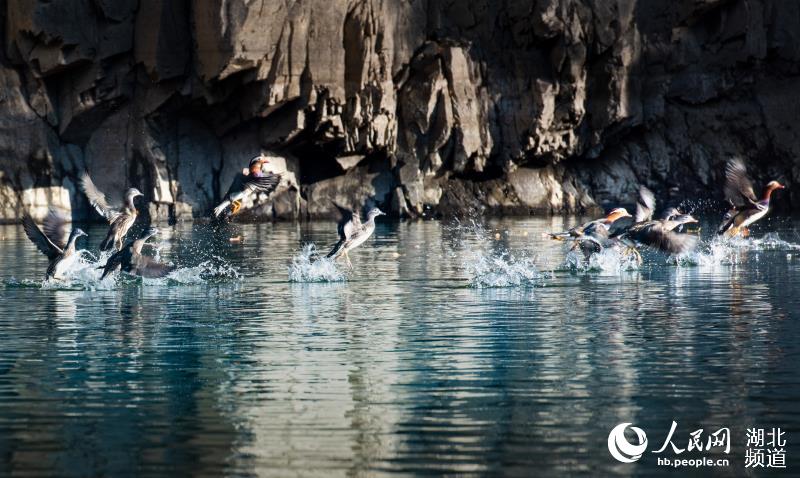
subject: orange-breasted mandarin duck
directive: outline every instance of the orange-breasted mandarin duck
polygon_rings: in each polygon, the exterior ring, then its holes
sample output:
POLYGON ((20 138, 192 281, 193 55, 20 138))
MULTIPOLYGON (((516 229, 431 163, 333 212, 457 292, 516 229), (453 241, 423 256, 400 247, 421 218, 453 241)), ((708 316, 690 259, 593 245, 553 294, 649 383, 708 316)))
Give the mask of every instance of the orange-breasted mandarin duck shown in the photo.
POLYGON ((733 158, 727 162, 725 171, 726 181, 724 190, 725 196, 730 205, 717 232, 728 236, 749 235, 748 227, 765 216, 768 212, 772 193, 776 190, 786 188, 776 180, 771 181, 766 185, 761 199, 757 200, 751 181, 747 175, 746 167, 741 159, 733 158))
POLYGON ((240 173, 235 177, 222 202, 214 208, 213 213, 215 217, 219 217, 230 205, 231 209, 231 215, 237 214, 241 207, 243 199, 252 192, 269 194, 277 188, 281 178, 280 174, 270 173, 264 173, 262 170, 263 165, 269 163, 268 159, 263 156, 256 156, 250 160, 249 165, 246 172, 240 173))

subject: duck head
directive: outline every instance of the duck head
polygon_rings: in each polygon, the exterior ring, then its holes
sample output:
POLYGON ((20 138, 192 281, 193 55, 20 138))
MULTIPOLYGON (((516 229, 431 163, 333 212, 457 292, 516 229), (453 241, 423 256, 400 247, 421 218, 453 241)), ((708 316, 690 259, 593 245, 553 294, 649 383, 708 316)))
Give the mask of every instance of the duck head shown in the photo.
POLYGON ((773 180, 768 183, 765 188, 763 200, 768 201, 771 197, 772 193, 776 190, 783 189, 786 187, 777 181, 773 180))
POLYGON ((262 155, 260 155, 251 159, 249 163, 248 168, 249 174, 257 175, 261 174, 263 165, 269 163, 268 158, 262 155))
POLYGON ((631 214, 624 208, 616 208, 611 210, 605 218, 604 222, 607 224, 610 224, 621 218, 626 217, 631 217, 631 214))
POLYGON ((373 220, 377 217, 386 214, 383 212, 378 208, 373 208, 367 213, 368 220, 373 220))
POLYGON ((131 188, 127 190, 125 196, 126 202, 132 209, 134 206, 134 200, 136 197, 145 196, 136 188, 131 188))
POLYGON ((75 241, 80 237, 88 237, 88 234, 81 229, 79 228, 73 228, 70 235, 70 240, 75 241))

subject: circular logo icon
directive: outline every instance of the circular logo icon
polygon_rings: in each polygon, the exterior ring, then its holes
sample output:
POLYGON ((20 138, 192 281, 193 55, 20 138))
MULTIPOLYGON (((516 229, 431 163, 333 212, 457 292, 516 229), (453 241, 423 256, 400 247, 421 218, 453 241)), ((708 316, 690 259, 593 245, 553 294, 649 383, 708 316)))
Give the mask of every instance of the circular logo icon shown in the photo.
POLYGON ((611 455, 617 460, 624 463, 632 463, 638 460, 646 449, 648 444, 647 438, 645 432, 641 429, 637 427, 631 426, 631 423, 621 423, 612 429, 608 437, 608 448, 611 455), (628 427, 637 435, 638 444, 631 444, 625 436, 625 429, 628 427))

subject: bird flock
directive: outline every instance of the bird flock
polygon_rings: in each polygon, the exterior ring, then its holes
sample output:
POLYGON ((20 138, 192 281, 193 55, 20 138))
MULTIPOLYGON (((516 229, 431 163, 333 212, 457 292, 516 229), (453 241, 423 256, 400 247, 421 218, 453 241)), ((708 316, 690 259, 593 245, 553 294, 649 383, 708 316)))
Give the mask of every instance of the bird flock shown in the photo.
MULTIPOLYGON (((694 249, 699 236, 682 231, 685 225, 698 222, 696 218, 673 207, 667 208, 656 217, 656 196, 647 188, 641 185, 634 216, 622 207, 614 208, 605 216, 567 230, 545 234, 552 239, 569 242, 572 250, 579 250, 587 257, 608 248, 622 249, 623 254, 632 254, 641 264, 642 258, 638 248, 643 245, 672 254, 680 254, 694 249)), ((101 251, 114 251, 103 266, 101 279, 120 271, 131 275, 152 278, 164 277, 175 269, 174 265, 161 262, 154 257, 142 253, 148 240, 160 232, 156 227, 150 227, 134 239, 124 240, 139 216, 134 199, 144 195, 136 188, 128 188, 120 202, 111 201, 94 183, 87 170, 81 175, 80 185, 90 204, 109 224, 108 232, 100 245, 101 251)), ((719 235, 748 236, 748 227, 768 214, 772 192, 785 188, 778 181, 769 181, 760 199, 756 195, 743 162, 739 159, 731 159, 726 163, 724 195, 729 206, 717 231, 719 235)), ((40 229, 29 214, 23 216, 23 227, 29 239, 49 260, 45 279, 63 279, 68 269, 69 258, 76 254, 76 241, 88 235, 78 227, 67 233, 68 218, 51 208, 40 229)), ((281 181, 281 174, 263 171, 269 160, 260 154, 251 159, 247 167, 234 178, 221 203, 212 210, 214 219, 224 220, 240 212, 243 200, 250 194, 258 193, 271 194, 281 181)), ((375 231, 375 219, 385 213, 372 207, 363 223, 358 213, 334 203, 342 217, 338 225, 339 240, 325 257, 332 260, 345 259, 348 266, 352 266, 348 253, 365 242, 375 231)))
MULTIPOLYGON (((632 254, 640 264, 643 260, 637 246, 644 245, 671 254, 681 254, 692 250, 698 243, 698 236, 681 231, 685 225, 699 222, 696 218, 673 207, 665 209, 658 218, 654 219, 656 204, 655 196, 648 188, 640 186, 635 215, 631 215, 625 208, 615 208, 603 217, 564 231, 546 234, 554 240, 570 240, 572 249, 581 251, 587 257, 606 248, 622 249, 623 254, 632 254)), ((726 162, 724 194, 729 207, 715 233, 729 237, 750 235, 748 227, 765 216, 769 209, 771 197, 774 191, 785 188, 777 181, 771 181, 766 185, 761 200, 757 198, 743 162, 736 157, 726 162)))

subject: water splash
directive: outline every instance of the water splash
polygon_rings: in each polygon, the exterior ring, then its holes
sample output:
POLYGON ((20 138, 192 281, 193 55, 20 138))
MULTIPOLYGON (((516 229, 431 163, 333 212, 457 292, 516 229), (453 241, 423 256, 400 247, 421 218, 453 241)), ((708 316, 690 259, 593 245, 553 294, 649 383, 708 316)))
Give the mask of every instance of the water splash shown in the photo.
POLYGON ((114 273, 101 280, 102 269, 112 252, 101 252, 98 256, 86 250, 82 250, 66 260, 63 278, 58 280, 54 279, 43 280, 29 279, 18 280, 13 277, 5 282, 6 287, 31 287, 52 290, 110 290, 131 285, 193 285, 207 283, 232 282, 240 280, 240 273, 222 258, 216 256, 195 266, 189 267, 179 267, 164 278, 141 278, 122 273, 114 273))
POLYGON ((780 238, 778 233, 771 232, 758 239, 752 239, 752 247, 761 250, 795 251, 800 250, 800 244, 791 243, 780 238))
POLYGON ((304 245, 300 253, 294 256, 289 267, 289 280, 292 282, 336 282, 346 280, 346 274, 338 268, 335 260, 324 257, 320 257, 315 245, 313 243, 304 245))
POLYGON ((474 219, 470 219, 466 224, 456 221, 445 229, 454 236, 455 246, 452 250, 452 255, 461 259, 461 266, 467 275, 470 286, 476 288, 496 288, 526 286, 544 286, 547 276, 539 271, 535 263, 537 259, 526 251, 512 253, 501 240, 507 238, 507 231, 490 231, 481 223, 474 219))
POLYGON ((508 251, 497 253, 476 253, 471 259, 464 261, 464 267, 469 277, 470 286, 477 288, 490 288, 524 286, 543 286, 546 276, 538 271, 533 259, 528 257, 515 257, 508 251))
POLYGON ((628 253, 617 247, 607 247, 600 251, 592 254, 586 259, 583 253, 577 250, 570 250, 566 255, 564 264, 566 269, 571 272, 597 272, 617 274, 639 270, 639 264, 634 254, 628 253))
POLYGON ((711 240, 700 244, 695 251, 689 253, 678 259, 678 265, 693 265, 703 267, 730 266, 744 263, 749 254, 765 251, 800 251, 800 245, 781 239, 777 233, 769 233, 760 238, 737 238, 715 237, 711 240))

